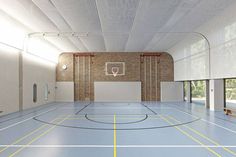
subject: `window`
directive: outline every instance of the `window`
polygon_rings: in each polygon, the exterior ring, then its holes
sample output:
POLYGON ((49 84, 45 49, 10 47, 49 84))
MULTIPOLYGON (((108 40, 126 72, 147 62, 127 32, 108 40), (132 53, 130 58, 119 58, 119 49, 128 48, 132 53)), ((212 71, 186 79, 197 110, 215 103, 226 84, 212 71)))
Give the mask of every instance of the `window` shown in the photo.
POLYGON ((34 84, 33 87, 33 102, 36 103, 37 101, 37 84, 34 84))
POLYGON ((44 95, 46 102, 48 100, 48 96, 49 92, 48 88, 48 84, 46 84, 45 87, 45 97, 44 95))
POLYGON ((225 79, 225 106, 228 107, 232 107, 236 108, 236 79, 225 79))
POLYGON ((205 105, 206 97, 206 81, 191 81, 191 94, 192 102, 194 103, 201 104, 205 105))
POLYGON ((187 101, 187 83, 189 82, 186 81, 183 83, 184 87, 184 101, 187 101))

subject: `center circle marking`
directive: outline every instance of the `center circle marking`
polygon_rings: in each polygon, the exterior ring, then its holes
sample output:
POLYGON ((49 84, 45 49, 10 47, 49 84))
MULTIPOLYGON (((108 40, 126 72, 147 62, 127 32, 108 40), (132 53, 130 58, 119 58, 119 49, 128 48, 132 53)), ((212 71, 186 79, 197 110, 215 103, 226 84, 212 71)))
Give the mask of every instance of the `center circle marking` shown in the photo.
MULTIPOLYGON (((138 116, 142 116, 144 117, 139 117, 141 118, 135 121, 123 122, 118 122, 114 123, 114 122, 101 121, 96 119, 96 117, 94 118, 89 117, 92 116, 99 116, 97 115, 90 115, 86 114, 85 117, 86 119, 92 122, 106 124, 119 124, 117 125, 122 124, 130 124, 139 123, 145 121, 148 117, 148 115, 147 114, 143 115, 136 115, 138 116)), ((117 115, 116 118, 119 119, 119 118, 117 118, 118 116, 119 117, 119 115, 117 115)), ((111 115, 111 118, 113 118, 113 115, 111 115)), ((126 115, 121 115, 124 116, 126 115)))

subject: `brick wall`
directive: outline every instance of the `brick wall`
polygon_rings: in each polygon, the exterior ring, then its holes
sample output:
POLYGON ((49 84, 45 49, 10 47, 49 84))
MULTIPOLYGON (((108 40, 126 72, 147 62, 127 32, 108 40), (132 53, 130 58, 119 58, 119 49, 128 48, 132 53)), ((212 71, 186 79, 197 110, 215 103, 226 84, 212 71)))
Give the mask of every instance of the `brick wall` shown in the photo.
POLYGON ((105 53, 93 53, 94 56, 87 55, 85 56, 78 56, 71 53, 70 54, 64 53, 59 57, 59 62, 57 68, 57 81, 75 81, 75 100, 94 100, 94 89, 93 85, 94 81, 142 81, 142 101, 151 101, 160 100, 160 81, 173 81, 174 77, 173 66, 173 59, 169 54, 165 53, 154 53, 160 56, 152 56, 152 55, 140 57, 146 53, 132 53, 134 52, 126 53, 105 53), (105 75, 105 62, 125 62, 125 76, 117 76, 117 77, 105 75), (71 65, 65 70, 62 70, 62 66, 65 64, 71 65))

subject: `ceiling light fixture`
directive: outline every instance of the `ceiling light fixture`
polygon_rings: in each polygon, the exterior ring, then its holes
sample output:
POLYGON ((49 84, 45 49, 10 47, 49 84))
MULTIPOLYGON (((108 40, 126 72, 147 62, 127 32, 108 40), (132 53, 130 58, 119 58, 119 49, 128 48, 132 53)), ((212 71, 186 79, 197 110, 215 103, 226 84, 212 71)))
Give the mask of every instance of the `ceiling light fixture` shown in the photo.
POLYGON ((62 67, 63 70, 67 70, 67 65, 65 63, 62 67))
POLYGON ((87 32, 33 32, 35 33, 31 33, 27 36, 29 36, 29 38, 36 37, 88 37, 89 33, 87 32))

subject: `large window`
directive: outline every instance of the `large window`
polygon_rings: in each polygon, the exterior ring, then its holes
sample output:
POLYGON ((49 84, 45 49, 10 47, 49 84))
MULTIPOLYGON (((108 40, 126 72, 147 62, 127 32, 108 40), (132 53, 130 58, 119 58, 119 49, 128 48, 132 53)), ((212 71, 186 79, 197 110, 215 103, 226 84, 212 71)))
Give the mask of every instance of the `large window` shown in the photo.
POLYGON ((202 104, 204 105, 206 100, 206 81, 191 81, 191 95, 192 101, 193 103, 202 104))
POLYGON ((226 107, 232 107, 236 108, 236 79, 225 79, 225 103, 226 107))

